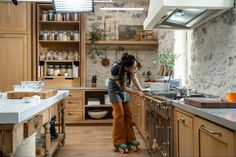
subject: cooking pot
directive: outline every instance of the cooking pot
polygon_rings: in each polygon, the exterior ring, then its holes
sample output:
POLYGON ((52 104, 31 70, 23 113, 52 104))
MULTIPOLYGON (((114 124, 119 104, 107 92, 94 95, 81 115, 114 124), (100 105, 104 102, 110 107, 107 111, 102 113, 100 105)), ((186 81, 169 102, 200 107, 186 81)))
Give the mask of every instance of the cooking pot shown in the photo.
POLYGON ((160 92, 168 92, 169 91, 170 83, 164 82, 152 82, 154 83, 150 83, 150 87, 151 91, 160 92))

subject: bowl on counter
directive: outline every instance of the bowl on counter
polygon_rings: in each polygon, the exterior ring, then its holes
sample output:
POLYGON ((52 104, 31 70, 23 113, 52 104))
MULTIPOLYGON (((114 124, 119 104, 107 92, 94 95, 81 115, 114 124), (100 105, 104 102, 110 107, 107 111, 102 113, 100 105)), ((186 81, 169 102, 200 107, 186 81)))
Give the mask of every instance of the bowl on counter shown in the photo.
POLYGON ((88 110, 88 115, 92 118, 96 119, 100 119, 104 117, 108 114, 108 111, 106 110, 90 110, 89 112, 88 110))

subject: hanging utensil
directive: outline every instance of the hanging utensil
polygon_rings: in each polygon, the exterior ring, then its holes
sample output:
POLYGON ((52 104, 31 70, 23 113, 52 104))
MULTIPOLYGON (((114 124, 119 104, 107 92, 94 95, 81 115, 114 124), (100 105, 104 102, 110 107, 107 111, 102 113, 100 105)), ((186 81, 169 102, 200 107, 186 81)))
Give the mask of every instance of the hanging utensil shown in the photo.
POLYGON ((108 66, 110 63, 109 59, 107 59, 107 51, 105 49, 105 58, 102 59, 101 64, 104 66, 108 66))
POLYGON ((138 57, 138 53, 139 52, 135 51, 136 53, 136 57, 137 67, 139 70, 142 66, 140 62, 139 61, 138 57))

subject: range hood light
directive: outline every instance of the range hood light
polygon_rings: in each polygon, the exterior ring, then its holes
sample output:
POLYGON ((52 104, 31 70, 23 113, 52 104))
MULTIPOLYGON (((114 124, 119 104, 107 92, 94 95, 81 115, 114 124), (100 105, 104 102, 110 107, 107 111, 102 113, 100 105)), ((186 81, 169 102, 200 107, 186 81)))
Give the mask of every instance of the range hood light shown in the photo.
POLYGON ((178 16, 184 16, 184 14, 183 10, 179 10, 177 11, 176 11, 175 15, 178 16))
POLYGON ((94 7, 93 6, 93 0, 53 0, 53 6, 55 11, 58 12, 89 12, 93 11, 94 7))

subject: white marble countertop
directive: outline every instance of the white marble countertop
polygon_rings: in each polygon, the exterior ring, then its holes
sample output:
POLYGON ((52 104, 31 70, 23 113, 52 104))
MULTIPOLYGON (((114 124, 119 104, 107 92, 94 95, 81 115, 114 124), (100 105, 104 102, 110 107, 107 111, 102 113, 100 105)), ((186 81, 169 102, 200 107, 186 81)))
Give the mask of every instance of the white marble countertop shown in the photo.
POLYGON ((189 112, 211 121, 215 123, 225 127, 233 130, 236 131, 236 109, 229 108, 221 109, 223 108, 218 109, 202 108, 195 107, 184 103, 183 101, 173 100, 172 101, 174 106, 189 112))
POLYGON ((55 103, 61 100, 70 94, 68 90, 58 90, 58 91, 57 95, 54 96, 47 99, 34 100, 28 103, 26 103, 21 99, 7 99, 6 96, 6 92, 2 99, 0 99, 0 124, 13 124, 20 123, 26 120, 40 112, 48 108, 55 103))
MULTIPOLYGON (((108 87, 102 86, 96 87, 82 86, 80 87, 57 87, 57 89, 59 89, 66 90, 64 89, 69 90, 78 90, 93 91, 107 91, 108 89, 108 87)), ((52 89, 50 88, 55 89, 55 87, 54 87, 45 87, 50 89, 52 89)))

